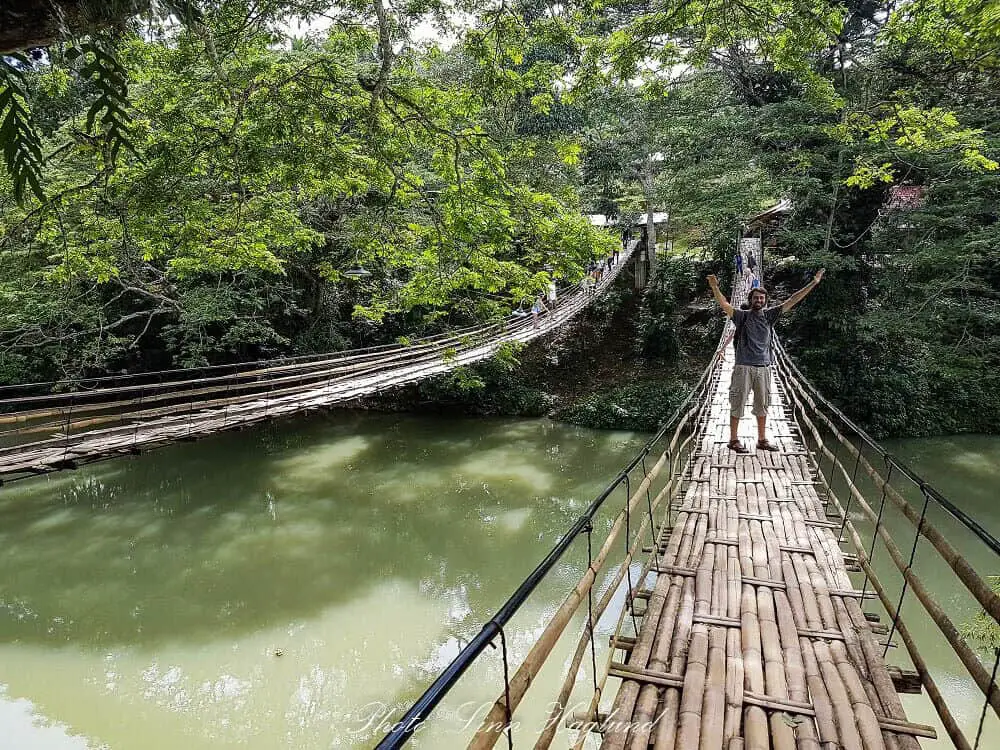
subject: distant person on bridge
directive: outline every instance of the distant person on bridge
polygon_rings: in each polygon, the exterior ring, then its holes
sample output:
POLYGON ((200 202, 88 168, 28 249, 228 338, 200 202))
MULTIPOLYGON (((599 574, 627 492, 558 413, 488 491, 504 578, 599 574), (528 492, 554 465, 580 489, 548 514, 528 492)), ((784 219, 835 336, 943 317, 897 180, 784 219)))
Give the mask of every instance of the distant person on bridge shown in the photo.
POLYGON ((532 319, 532 328, 537 330, 538 324, 538 317, 543 311, 547 312, 549 311, 544 302, 543 295, 539 293, 531 309, 532 319))
POLYGON ((743 257, 742 252, 738 250, 735 255, 735 265, 738 278, 742 278, 744 271, 743 257))
POLYGON ((766 307, 767 290, 760 286, 751 289, 749 296, 750 310, 735 309, 720 291, 717 276, 709 275, 707 279, 715 300, 735 325, 735 362, 730 389, 730 402, 731 408, 729 449, 742 454, 750 452, 738 439, 738 428, 750 391, 754 394, 752 411, 757 421, 757 449, 771 451, 781 450, 766 438, 766 417, 770 399, 770 372, 774 360, 772 351, 773 327, 781 313, 789 311, 812 291, 821 281, 826 269, 820 269, 809 284, 795 293, 780 305, 766 307))

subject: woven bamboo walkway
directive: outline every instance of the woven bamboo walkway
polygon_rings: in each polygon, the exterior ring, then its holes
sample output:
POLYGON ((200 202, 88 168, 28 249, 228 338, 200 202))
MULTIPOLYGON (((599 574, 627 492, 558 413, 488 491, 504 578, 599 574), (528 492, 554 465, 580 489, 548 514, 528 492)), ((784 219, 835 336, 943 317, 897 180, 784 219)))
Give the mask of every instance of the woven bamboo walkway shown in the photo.
MULTIPOLYGON (((733 364, 730 349, 709 396, 711 401, 688 481, 668 537, 661 539, 658 574, 636 639, 624 638, 616 645, 625 656, 612 664, 611 675, 622 679, 612 712, 602 719, 603 747, 671 750, 919 750, 918 737, 935 737, 933 728, 908 722, 871 626, 862 609, 864 597, 851 582, 838 540, 841 521, 826 517, 827 506, 818 491, 814 463, 797 430, 780 383, 775 376, 768 425, 769 436, 783 451, 738 455, 727 449, 729 413, 728 387, 733 364)), ((753 445, 757 426, 749 412, 741 423, 744 444, 753 445)))

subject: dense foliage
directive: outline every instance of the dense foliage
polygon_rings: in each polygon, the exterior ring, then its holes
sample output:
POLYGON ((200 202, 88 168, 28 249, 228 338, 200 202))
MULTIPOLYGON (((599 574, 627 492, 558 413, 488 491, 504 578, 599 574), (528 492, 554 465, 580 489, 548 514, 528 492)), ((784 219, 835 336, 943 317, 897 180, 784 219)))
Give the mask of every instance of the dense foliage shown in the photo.
MULTIPOLYGON (((702 249, 727 272, 741 219, 784 196, 795 206, 767 254, 768 281, 781 296, 801 287, 818 266, 830 269, 823 286, 782 325, 792 353, 822 389, 877 435, 914 435, 967 430, 1000 432, 1000 333, 1000 246, 997 105, 996 9, 964 2, 946 11, 921 2, 883 8, 867 3, 823 7, 824 20, 811 24, 805 16, 820 9, 763 2, 731 8, 698 3, 633 15, 623 14, 615 31, 593 44, 627 76, 639 73, 645 81, 640 93, 665 108, 674 100, 676 111, 658 119, 655 140, 664 164, 656 186, 659 200, 670 207, 675 245, 702 249), (670 75, 649 71, 650 59, 671 71, 670 75)), ((672 351, 669 303, 662 313, 651 307, 646 329, 650 354, 672 351)))
MULTIPOLYGON (((997 17, 992 3, 742 3, 501 3, 268 2, 88 3, 89 14, 69 13, 43 50, 23 50, 0 65, 0 133, 8 176, 0 197, 0 380, 8 382, 75 374, 228 361, 389 340, 499 315, 554 277, 572 282, 617 239, 589 226, 581 211, 609 212, 630 220, 656 209, 670 212, 669 245, 633 317, 631 357, 652 364, 683 360, 712 326, 684 307, 702 292, 700 269, 678 258, 697 256, 728 265, 741 220, 783 197, 795 206, 767 254, 768 282, 787 294, 820 265, 829 269, 822 287, 783 325, 791 351, 821 388, 879 435, 1000 429, 1000 270, 997 17), (371 275, 351 280, 344 272, 359 266, 371 275), (313 25, 308 33, 292 31, 303 18, 313 25)), ((480 391, 474 374, 458 373, 447 389, 480 391)))
POLYGON ((373 16, 371 26, 336 22, 322 33, 287 43, 275 30, 278 18, 255 17, 255 5, 225 5, 195 28, 163 28, 155 41, 134 36, 120 40, 117 59, 129 74, 130 148, 118 150, 107 129, 93 135, 89 115, 92 82, 77 60, 57 60, 58 52, 20 73, 46 152, 45 201, 0 199, 3 268, 0 272, 0 325, 4 340, 2 375, 6 381, 165 365, 185 366, 293 352, 321 351, 494 316, 538 289, 550 278, 576 278, 593 254, 605 254, 613 239, 588 224, 570 185, 578 150, 571 139, 514 132, 516 123, 534 110, 510 117, 515 105, 549 76, 544 61, 530 65, 513 46, 498 51, 474 33, 447 53, 431 45, 396 48, 392 21, 373 16), (343 272, 361 266, 371 275, 354 281, 343 272))

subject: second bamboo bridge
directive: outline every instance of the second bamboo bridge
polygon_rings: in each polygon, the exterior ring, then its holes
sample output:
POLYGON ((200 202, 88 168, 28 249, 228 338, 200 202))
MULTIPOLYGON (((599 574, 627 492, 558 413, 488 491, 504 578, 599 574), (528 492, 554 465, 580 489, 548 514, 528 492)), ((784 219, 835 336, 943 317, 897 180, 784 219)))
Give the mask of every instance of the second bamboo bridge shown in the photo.
POLYGON ((593 286, 563 290, 558 306, 534 321, 528 314, 514 314, 503 320, 393 345, 244 365, 207 367, 194 373, 188 370, 98 379, 85 388, 70 383, 66 392, 52 392, 58 384, 40 384, 38 395, 8 395, 31 386, 0 389, 0 483, 77 467, 92 462, 146 451, 172 442, 192 440, 224 430, 241 429, 258 422, 353 401, 492 357, 505 345, 525 343, 555 331, 574 318, 609 288, 639 244, 633 240, 593 286))

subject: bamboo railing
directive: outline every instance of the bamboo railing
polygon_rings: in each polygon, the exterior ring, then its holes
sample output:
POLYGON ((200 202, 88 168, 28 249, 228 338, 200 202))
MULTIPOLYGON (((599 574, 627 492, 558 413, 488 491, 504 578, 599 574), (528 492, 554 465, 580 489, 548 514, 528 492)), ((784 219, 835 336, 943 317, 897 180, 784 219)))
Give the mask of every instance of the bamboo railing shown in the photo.
POLYGON ((928 510, 936 506, 957 521, 992 556, 1000 573, 1000 542, 958 507, 885 450, 824 397, 799 370, 779 344, 778 371, 781 382, 794 403, 794 413, 805 434, 810 436, 820 463, 827 458, 831 466, 822 476, 827 491, 843 519, 842 531, 846 531, 865 576, 865 585, 871 584, 892 622, 889 638, 898 633, 933 706, 954 746, 960 750, 976 750, 982 737, 971 744, 959 726, 901 613, 907 596, 910 592, 955 654, 966 673, 983 694, 984 702, 977 735, 981 735, 986 710, 990 708, 1000 717, 1000 693, 996 681, 1000 650, 995 651, 992 670, 983 662, 913 567, 919 540, 926 539, 941 565, 951 570, 959 582, 993 620, 1000 626, 1000 597, 928 517, 928 510), (899 598, 893 602, 871 563, 873 556, 884 549, 904 581, 899 598), (913 536, 909 556, 905 555, 883 521, 887 502, 892 504, 911 525, 913 536), (891 481, 896 476, 919 492, 923 502, 919 511, 891 481), (867 547, 850 515, 853 507, 874 527, 867 547), (858 473, 863 472, 881 496, 876 509, 859 487, 858 473), (864 453, 866 449, 883 459, 887 475, 880 473, 864 453), (842 500, 834 490, 838 478, 848 495, 842 500))

